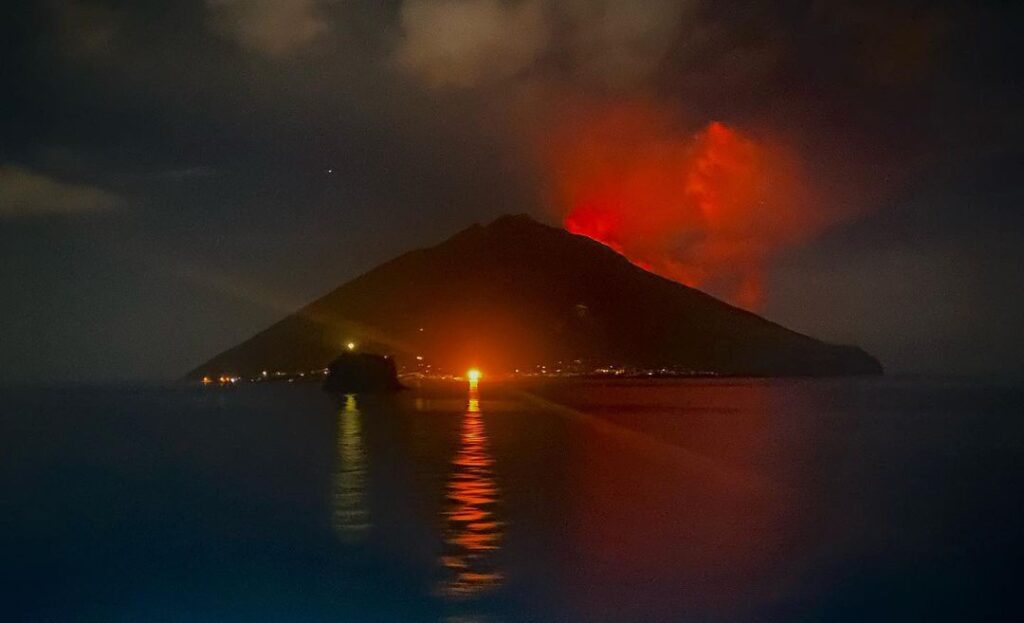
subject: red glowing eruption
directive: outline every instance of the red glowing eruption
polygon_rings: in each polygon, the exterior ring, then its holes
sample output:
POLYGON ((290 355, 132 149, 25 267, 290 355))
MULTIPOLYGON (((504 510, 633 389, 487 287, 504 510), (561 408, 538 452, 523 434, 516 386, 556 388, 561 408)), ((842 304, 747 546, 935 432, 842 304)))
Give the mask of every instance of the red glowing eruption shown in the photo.
POLYGON ((750 309, 758 308, 763 298, 763 279, 766 265, 777 252, 818 233, 825 223, 813 206, 796 157, 787 150, 764 143, 716 121, 695 134, 682 131, 669 113, 648 102, 632 102, 577 115, 574 122, 554 133, 549 152, 555 198, 569 231, 591 237, 620 252, 641 267, 687 285, 706 288, 750 309))

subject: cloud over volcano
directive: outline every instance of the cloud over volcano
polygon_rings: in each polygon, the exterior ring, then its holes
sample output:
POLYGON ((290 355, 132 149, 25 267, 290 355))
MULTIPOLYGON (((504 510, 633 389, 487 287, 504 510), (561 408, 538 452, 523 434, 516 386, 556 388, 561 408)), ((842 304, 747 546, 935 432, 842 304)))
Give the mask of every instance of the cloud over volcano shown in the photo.
POLYGON ((757 308, 762 301, 763 279, 767 263, 781 250, 819 233, 828 224, 821 211, 817 210, 797 155, 720 122, 712 122, 695 132, 682 129, 667 110, 647 100, 601 106, 580 115, 554 133, 546 152, 553 200, 567 229, 605 243, 649 270, 688 285, 709 289, 746 308, 757 308))

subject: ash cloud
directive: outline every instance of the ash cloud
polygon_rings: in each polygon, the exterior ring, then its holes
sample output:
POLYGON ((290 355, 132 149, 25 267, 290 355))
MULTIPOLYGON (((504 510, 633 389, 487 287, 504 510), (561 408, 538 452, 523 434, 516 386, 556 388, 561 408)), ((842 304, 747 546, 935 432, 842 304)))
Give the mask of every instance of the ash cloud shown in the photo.
POLYGON ((749 310, 761 307, 767 266, 780 251, 813 237, 828 224, 822 211, 815 209, 801 161, 789 150, 715 121, 695 133, 688 132, 669 112, 650 101, 635 101, 625 104, 597 107, 578 116, 554 134, 547 150, 546 166, 552 172, 553 201, 568 230, 607 244, 646 269, 685 284, 710 290, 749 310))

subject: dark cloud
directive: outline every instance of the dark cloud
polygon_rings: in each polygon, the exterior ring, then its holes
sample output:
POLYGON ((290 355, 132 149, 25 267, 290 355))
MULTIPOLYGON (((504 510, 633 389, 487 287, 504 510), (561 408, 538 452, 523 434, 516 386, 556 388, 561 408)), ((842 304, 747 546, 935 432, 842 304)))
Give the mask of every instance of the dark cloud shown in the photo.
POLYGON ((122 27, 121 13, 110 7, 86 0, 67 0, 62 2, 54 2, 49 6, 55 22, 54 36, 57 44, 67 57, 86 60, 104 57, 114 53, 119 32, 122 27))
POLYGON ((416 74, 428 84, 435 87, 453 86, 470 87, 484 81, 499 81, 523 73, 542 55, 551 35, 546 6, 542 2, 531 0, 508 4, 493 0, 409 0, 401 7, 402 40, 396 52, 397 63, 409 72, 416 74))
POLYGON ((233 39, 242 47, 271 57, 286 57, 305 51, 332 33, 332 24, 323 9, 324 2, 320 0, 206 0, 212 28, 218 32, 233 39))
POLYGON ((581 81, 613 87, 632 85, 649 75, 658 64, 678 33, 683 18, 689 16, 689 3, 676 0, 572 0, 568 2, 545 0, 520 0, 512 3, 495 0, 406 0, 401 7, 402 38, 397 53, 398 62, 405 69, 416 74, 432 87, 454 86, 467 87, 480 83, 520 78, 542 70, 543 61, 567 62, 570 74, 581 81))
POLYGON ((16 166, 0 165, 0 219, 16 218, 58 214, 68 215, 106 212, 124 207, 125 202, 121 197, 96 187, 57 180, 52 177, 16 166))

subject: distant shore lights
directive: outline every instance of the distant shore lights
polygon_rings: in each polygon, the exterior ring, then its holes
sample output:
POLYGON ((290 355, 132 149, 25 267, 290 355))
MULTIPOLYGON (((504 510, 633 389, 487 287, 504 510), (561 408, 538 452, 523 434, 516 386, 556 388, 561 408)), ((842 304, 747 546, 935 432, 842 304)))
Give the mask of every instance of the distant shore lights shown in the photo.
POLYGON ((356 343, 352 341, 350 341, 346 343, 346 349, 349 351, 354 351, 356 348, 356 343))

